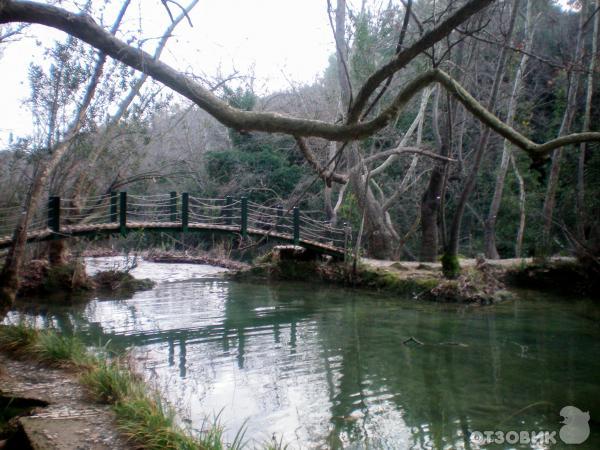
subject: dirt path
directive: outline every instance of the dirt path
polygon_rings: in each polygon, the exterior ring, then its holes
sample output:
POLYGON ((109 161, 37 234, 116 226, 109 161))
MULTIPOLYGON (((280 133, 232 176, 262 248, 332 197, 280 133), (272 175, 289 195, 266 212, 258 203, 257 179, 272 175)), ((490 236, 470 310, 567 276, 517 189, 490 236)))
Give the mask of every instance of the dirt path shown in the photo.
MULTIPOLYGON (((403 261, 381 260, 366 258, 362 258, 362 262, 367 265, 377 268, 394 268, 393 266, 398 264, 403 267, 410 270, 432 270, 437 271, 441 269, 441 263, 437 262, 431 263, 424 263, 412 261, 403 261)), ((493 266, 509 267, 519 265, 523 263, 528 264, 532 263, 532 258, 511 258, 513 259, 486 260, 487 263, 493 266)), ((461 267, 472 267, 476 265, 476 259, 471 258, 469 259, 461 259, 460 262, 461 267)))
MULTIPOLYGON (((366 258, 362 258, 361 261, 365 264, 378 268, 387 268, 395 264, 400 264, 400 265, 413 270, 418 268, 418 266, 428 266, 436 270, 441 269, 441 263, 437 262, 433 263, 424 263, 412 261, 403 261, 381 260, 366 258)), ((492 266, 505 267, 518 266, 524 264, 530 264, 533 262, 533 258, 508 258, 506 259, 499 259, 495 260, 491 259, 486 259, 487 263, 492 266)), ((472 258, 467 259, 460 259, 460 263, 461 267, 472 267, 476 265, 476 259, 472 258)), ((572 257, 552 257, 551 261, 576 261, 576 258, 572 257)))
POLYGON ((131 448, 117 430, 114 415, 109 406, 100 405, 92 402, 77 379, 77 374, 72 371, 48 367, 32 361, 18 361, 0 353, 0 394, 6 397, 33 399, 47 403, 48 407, 36 407, 30 415, 18 418, 19 424, 27 436, 30 446, 35 450, 118 450, 131 448))

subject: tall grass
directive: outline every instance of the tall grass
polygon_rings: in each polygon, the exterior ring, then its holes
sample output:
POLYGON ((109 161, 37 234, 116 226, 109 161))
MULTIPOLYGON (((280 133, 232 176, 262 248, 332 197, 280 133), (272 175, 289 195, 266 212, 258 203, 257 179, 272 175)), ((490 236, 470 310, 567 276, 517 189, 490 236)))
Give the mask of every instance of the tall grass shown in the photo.
POLYGON ((178 424, 175 410, 161 399, 158 393, 150 389, 139 376, 134 373, 121 358, 108 358, 105 352, 98 355, 91 355, 80 340, 74 337, 61 335, 52 330, 37 330, 24 323, 9 326, 0 326, 0 349, 22 357, 29 357, 50 364, 69 365, 81 371, 81 381, 90 391, 96 400, 111 405, 116 415, 118 427, 131 442, 135 448, 150 450, 239 450, 243 448, 243 429, 239 431, 233 443, 225 444, 223 436, 223 429, 218 423, 218 418, 211 424, 203 428, 200 433, 193 433, 178 424))
POLYGON ((39 360, 52 364, 74 364, 78 366, 83 366, 91 363, 92 359, 88 353, 84 344, 79 340, 70 336, 66 336, 53 332, 38 332, 37 339, 33 346, 33 351, 39 360))

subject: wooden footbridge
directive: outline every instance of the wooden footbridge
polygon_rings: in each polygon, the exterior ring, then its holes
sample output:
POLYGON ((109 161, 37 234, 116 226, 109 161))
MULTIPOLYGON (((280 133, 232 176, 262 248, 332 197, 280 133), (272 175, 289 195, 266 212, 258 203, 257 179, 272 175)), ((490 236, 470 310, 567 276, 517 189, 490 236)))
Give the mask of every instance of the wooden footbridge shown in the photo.
MULTIPOLYGON (((348 227, 336 227, 308 212, 304 212, 296 207, 287 210, 281 206, 272 207, 255 203, 244 197, 237 199, 230 197, 223 199, 202 198, 185 193, 177 193, 146 195, 135 195, 124 192, 114 193, 92 197, 77 201, 54 196, 50 197, 46 208, 36 213, 28 229, 27 242, 37 242, 81 236, 118 235, 126 236, 130 232, 151 232, 214 233, 236 235, 241 241, 251 237, 303 246, 319 254, 326 254, 339 258, 345 255, 349 245, 350 231, 348 227)), ((21 212, 20 206, 0 207, 0 249, 11 245, 13 231, 21 212)))

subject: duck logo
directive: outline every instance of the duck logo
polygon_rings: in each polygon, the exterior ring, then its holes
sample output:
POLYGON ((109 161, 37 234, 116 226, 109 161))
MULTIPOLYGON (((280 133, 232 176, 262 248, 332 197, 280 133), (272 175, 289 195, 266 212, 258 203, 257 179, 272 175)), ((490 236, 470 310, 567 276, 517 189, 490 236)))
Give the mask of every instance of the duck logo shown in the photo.
POLYGON ((588 422, 590 418, 589 412, 584 412, 574 406, 566 406, 561 409, 560 414, 565 419, 560 423, 564 424, 559 432, 560 439, 567 444, 581 444, 589 437, 590 429, 588 422))

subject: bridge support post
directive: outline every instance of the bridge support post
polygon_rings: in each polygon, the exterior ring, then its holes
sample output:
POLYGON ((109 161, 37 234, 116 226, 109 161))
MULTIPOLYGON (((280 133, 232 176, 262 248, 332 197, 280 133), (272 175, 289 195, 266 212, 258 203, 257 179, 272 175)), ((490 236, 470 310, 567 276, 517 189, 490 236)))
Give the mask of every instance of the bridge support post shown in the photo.
POLYGON ((283 216, 283 207, 281 204, 277 206, 277 220, 275 226, 275 230, 276 232, 280 232, 281 231, 281 227, 283 216))
POLYGON ((224 208, 225 221, 226 225, 232 225, 232 206, 233 200, 231 196, 227 196, 225 202, 225 210, 224 208))
POLYGON ((248 207, 247 198, 242 196, 241 201, 241 224, 240 231, 243 239, 246 239, 248 234, 248 207))
POLYGON ((182 232, 186 233, 188 231, 189 219, 189 194, 187 193, 182 193, 182 197, 181 208, 182 206, 181 215, 181 222, 182 232))
POLYGON ((300 219, 299 208, 294 206, 293 211, 293 237, 294 245, 299 245, 300 239, 300 219))
POLYGON ((127 192, 119 192, 119 217, 120 233, 124 238, 127 234, 127 192))
POLYGON ((170 222, 176 222, 177 220, 177 192, 172 191, 171 193, 170 191, 170 204, 169 202, 170 210, 170 222))
POLYGON ((60 196, 49 196, 48 211, 48 226, 55 234, 60 232, 60 196))
POLYGON ((111 191, 110 194, 110 222, 115 224, 118 220, 118 197, 117 192, 111 191))

